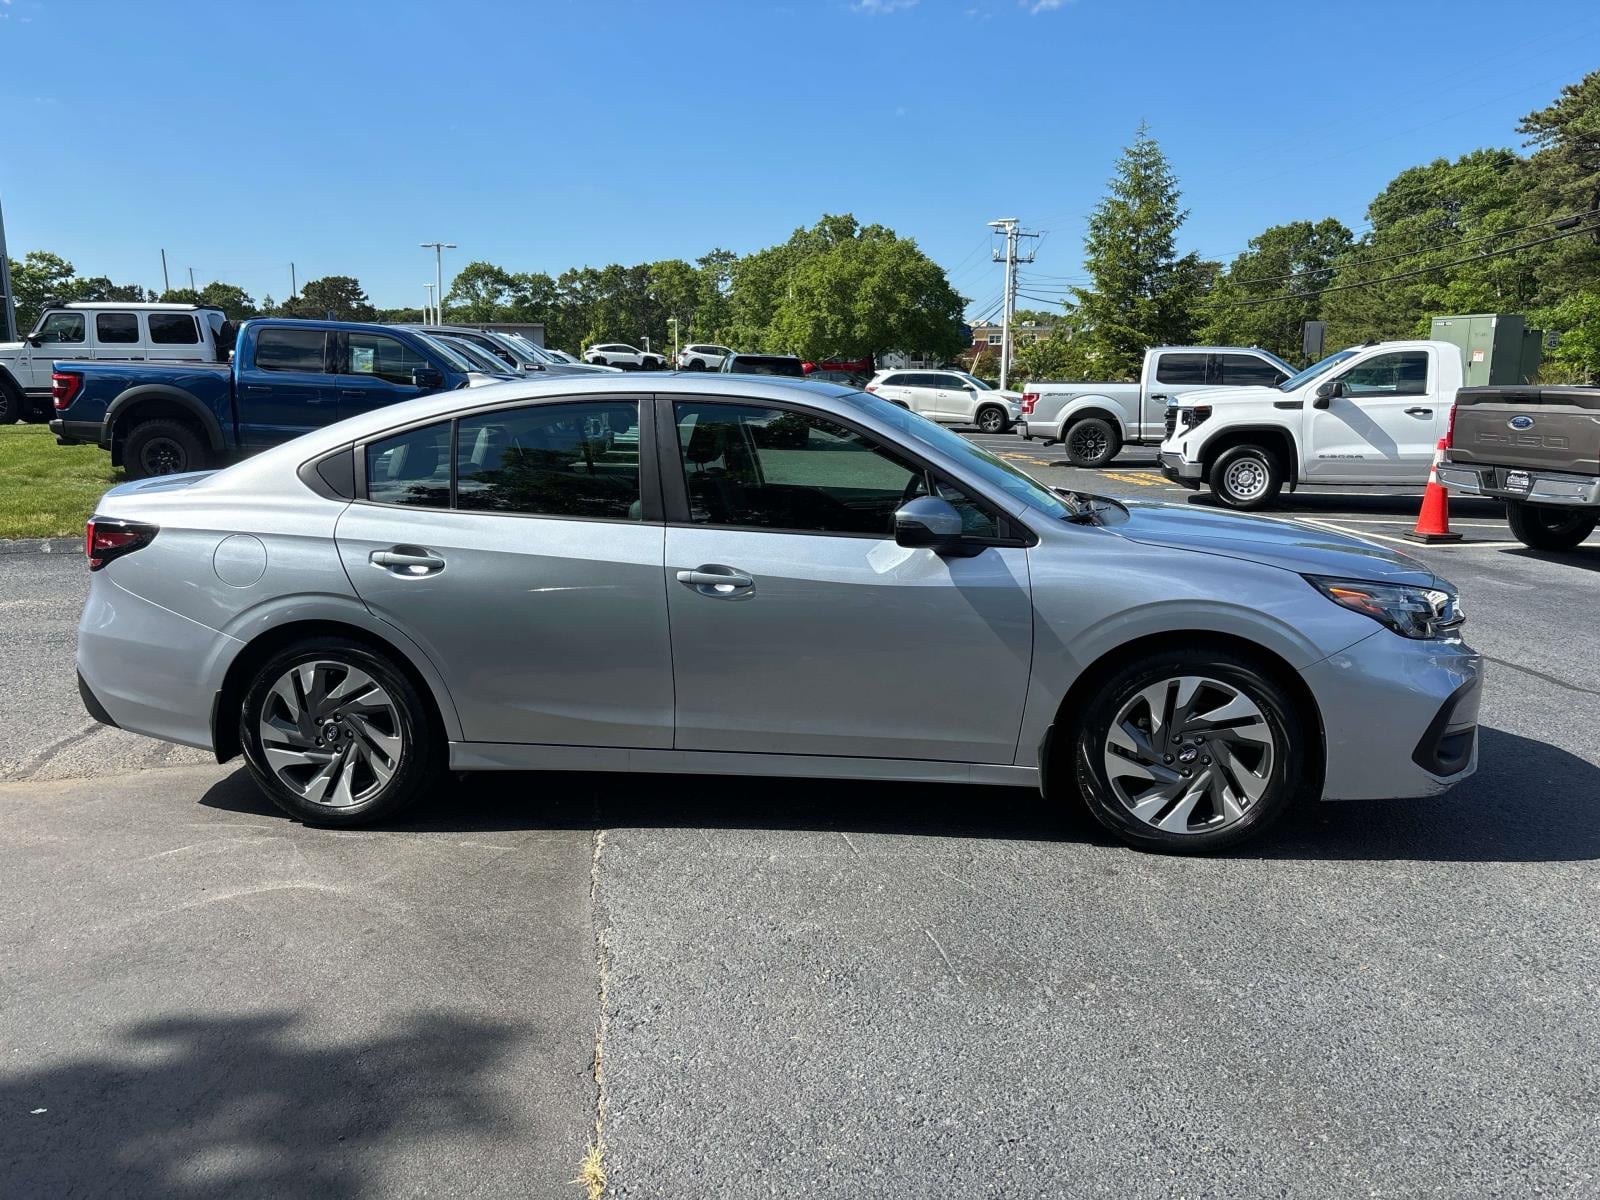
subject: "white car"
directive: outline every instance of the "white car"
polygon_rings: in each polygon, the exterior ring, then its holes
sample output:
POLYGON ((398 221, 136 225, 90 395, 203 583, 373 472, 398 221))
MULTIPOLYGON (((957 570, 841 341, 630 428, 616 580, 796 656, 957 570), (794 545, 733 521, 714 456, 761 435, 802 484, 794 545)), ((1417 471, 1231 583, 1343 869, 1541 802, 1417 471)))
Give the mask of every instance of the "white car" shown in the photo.
POLYGON ((1021 395, 1013 391, 1001 391, 965 371, 892 369, 878 371, 864 389, 939 423, 976 425, 984 433, 1003 433, 1010 429, 1021 416, 1021 395))
POLYGON ((606 343, 591 346, 582 353, 584 361, 593 365, 641 369, 659 369, 665 364, 662 356, 626 344, 606 343))
POLYGON ((719 370, 723 359, 733 353, 730 348, 718 345, 701 343, 687 345, 680 349, 676 359, 678 368, 682 370, 704 370, 715 371, 719 370))

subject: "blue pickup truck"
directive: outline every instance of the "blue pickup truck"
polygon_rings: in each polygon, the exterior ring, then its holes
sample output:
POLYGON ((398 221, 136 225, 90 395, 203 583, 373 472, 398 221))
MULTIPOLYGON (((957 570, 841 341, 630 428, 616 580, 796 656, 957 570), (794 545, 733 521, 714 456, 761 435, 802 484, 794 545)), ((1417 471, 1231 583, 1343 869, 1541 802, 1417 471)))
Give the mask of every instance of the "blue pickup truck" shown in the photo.
POLYGON ((316 320, 260 319, 240 325, 231 363, 63 360, 55 365, 51 389, 55 415, 49 426, 61 444, 96 444, 110 451, 113 464, 123 466, 129 479, 204 469, 264 449, 340 419, 414 397, 478 383, 464 361, 433 340, 409 330, 376 325, 316 320))

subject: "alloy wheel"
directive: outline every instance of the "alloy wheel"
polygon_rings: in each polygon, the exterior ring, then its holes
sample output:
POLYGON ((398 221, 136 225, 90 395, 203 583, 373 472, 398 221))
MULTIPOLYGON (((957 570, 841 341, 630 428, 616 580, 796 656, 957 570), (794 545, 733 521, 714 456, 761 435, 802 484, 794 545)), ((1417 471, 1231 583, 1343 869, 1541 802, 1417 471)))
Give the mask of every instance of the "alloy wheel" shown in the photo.
POLYGON ((140 462, 146 476, 156 476, 182 472, 187 465, 187 456, 183 447, 172 438, 157 437, 150 440, 141 450, 140 462))
POLYGON ((985 433, 998 433, 1003 429, 1004 417, 998 410, 990 408, 983 411, 978 418, 978 428, 985 433))
POLYGON ((1108 441, 1103 430, 1093 425, 1079 425, 1069 436, 1068 450, 1072 457, 1092 462, 1102 457, 1106 452, 1108 441))
POLYGON ((1107 778, 1117 800, 1137 819, 1154 828, 1176 834, 1208 833, 1237 823, 1261 801, 1271 781, 1278 753, 1277 739, 1261 707, 1239 688, 1207 676, 1179 675, 1142 688, 1124 703, 1107 732, 1102 753, 1107 778))
POLYGON ((404 748, 404 734, 396 702, 370 674, 345 662, 314 660, 292 666, 272 685, 262 706, 259 725, 262 753, 281 785, 310 803, 337 809, 371 801, 388 785, 399 765, 404 748))

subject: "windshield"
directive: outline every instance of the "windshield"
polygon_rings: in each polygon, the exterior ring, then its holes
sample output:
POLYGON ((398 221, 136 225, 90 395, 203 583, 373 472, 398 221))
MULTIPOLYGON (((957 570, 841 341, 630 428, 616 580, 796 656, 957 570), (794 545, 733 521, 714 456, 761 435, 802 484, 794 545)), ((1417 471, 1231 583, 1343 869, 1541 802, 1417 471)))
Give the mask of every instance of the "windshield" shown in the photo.
POLYGON ((1333 354, 1292 376, 1279 385, 1279 390, 1286 393, 1294 391, 1356 353, 1354 349, 1346 349, 1333 354))
POLYGON ((464 373, 479 371, 481 369, 471 363, 461 354, 438 338, 430 335, 419 333, 415 335, 423 340, 449 365, 455 370, 464 373))
POLYGON ((867 393, 861 393, 851 399, 867 412, 911 439, 943 453, 989 485, 1026 504, 1029 508, 1054 518, 1066 519, 1074 515, 1073 510, 1063 498, 1022 471, 949 430, 890 402, 867 393))
POLYGON ((960 378, 974 385, 980 390, 996 390, 994 387, 976 376, 963 372, 958 373, 960 378))
POLYGON ((505 335, 508 339, 513 341, 540 362, 547 363, 560 363, 559 359, 549 352, 533 343, 523 335, 515 333, 505 335))
POLYGON ((510 337, 501 335, 494 331, 479 331, 480 336, 488 338, 492 343, 505 349, 519 365, 538 364, 540 360, 527 352, 523 347, 510 337))
POLYGON ((509 365, 472 343, 459 339, 446 339, 448 347, 473 364, 473 369, 481 372, 500 375, 509 375, 513 373, 509 365))

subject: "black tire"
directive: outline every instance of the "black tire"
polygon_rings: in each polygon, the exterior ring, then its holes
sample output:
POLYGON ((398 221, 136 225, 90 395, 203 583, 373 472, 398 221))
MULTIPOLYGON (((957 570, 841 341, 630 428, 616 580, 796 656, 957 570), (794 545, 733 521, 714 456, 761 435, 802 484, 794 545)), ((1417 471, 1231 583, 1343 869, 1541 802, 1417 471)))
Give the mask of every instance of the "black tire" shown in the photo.
POLYGON ((30 414, 30 404, 8 375, 0 374, 0 426, 7 426, 19 420, 26 419, 30 414))
POLYGON ((209 464, 209 454, 199 431, 181 419, 157 418, 138 423, 128 432, 123 451, 123 461, 126 477, 132 480, 205 469, 209 464))
POLYGON ((988 434, 997 434, 1005 432, 1010 426, 1009 417, 1004 408, 997 405, 984 405, 978 409, 975 415, 975 423, 980 432, 988 434))
POLYGON ((1100 417, 1086 417, 1072 423, 1064 433, 1062 440, 1069 461, 1073 466, 1083 468, 1098 468, 1111 462, 1120 451, 1122 444, 1120 432, 1112 422, 1100 417))
MULTIPOLYGON (((1086 807, 1100 824, 1127 844, 1145 850, 1179 855, 1216 851, 1258 835, 1291 808, 1308 789, 1305 780, 1307 739, 1313 735, 1288 692, 1250 660, 1228 649, 1195 649, 1156 651, 1127 663, 1099 684, 1089 700, 1070 743, 1072 773, 1086 807), (1253 703, 1261 719, 1251 732, 1270 730, 1273 741, 1269 754, 1236 729, 1200 731, 1180 745, 1165 742, 1158 767, 1178 776, 1169 782, 1130 775, 1136 788, 1150 790, 1131 797, 1147 815, 1138 817, 1127 798, 1130 784, 1112 782, 1108 757, 1128 758, 1110 742, 1112 723, 1149 688, 1162 694, 1164 681, 1197 676, 1209 681, 1192 694, 1196 709, 1222 699, 1230 689, 1253 703), (1236 798, 1247 794, 1239 779, 1246 778, 1261 794, 1232 815, 1214 797, 1219 787, 1236 798), (1205 783, 1208 789, 1187 812, 1179 811, 1195 785, 1205 783), (1153 820, 1183 823, 1187 832, 1157 828, 1153 820), (1169 801, 1158 792, 1164 787, 1190 790, 1169 801)), ((1150 743, 1156 745, 1170 728, 1151 732, 1150 743)), ((1174 708, 1175 718, 1187 710, 1174 708)))
POLYGON ((1243 511, 1252 511, 1267 507, 1276 500, 1284 481, 1284 472, 1277 455, 1266 447, 1251 444, 1231 447, 1220 454, 1210 469, 1209 478, 1212 491, 1220 503, 1230 508, 1243 511))
POLYGON ((1549 551, 1562 551, 1574 549, 1587 539, 1600 523, 1600 514, 1591 509, 1529 504, 1523 501, 1506 500, 1508 522, 1513 536, 1530 548, 1549 551))
POLYGON ((703 371, 707 369, 706 363, 701 359, 696 358, 691 360, 688 365, 688 370, 693 371, 703 371))
MULTIPOLYGON (((437 788, 445 774, 445 739, 432 708, 411 679, 386 656, 353 639, 328 636, 308 639, 277 653, 260 666, 249 683, 239 714, 239 742, 252 777, 264 793, 283 811, 306 824, 329 827, 357 827, 389 819, 437 788), (401 747, 389 767, 393 774, 364 794, 352 785, 354 803, 339 806, 317 802, 289 785, 269 759, 261 728, 263 715, 269 703, 279 705, 271 689, 291 670, 314 663, 334 664, 364 672, 393 701, 393 719, 385 717, 380 732, 398 735, 401 747)), ((308 724, 319 732, 329 725, 340 725, 352 748, 363 743, 349 726, 356 719, 340 711, 337 720, 325 713, 322 726, 314 719, 308 724)), ((314 766, 287 768, 308 777, 317 773, 314 766)), ((271 715, 282 717, 284 710, 275 706, 271 715)), ((363 778, 378 779, 369 768, 363 778)), ((339 705, 352 706, 348 696, 339 705)))

